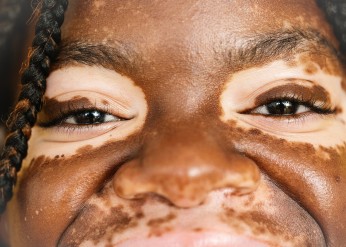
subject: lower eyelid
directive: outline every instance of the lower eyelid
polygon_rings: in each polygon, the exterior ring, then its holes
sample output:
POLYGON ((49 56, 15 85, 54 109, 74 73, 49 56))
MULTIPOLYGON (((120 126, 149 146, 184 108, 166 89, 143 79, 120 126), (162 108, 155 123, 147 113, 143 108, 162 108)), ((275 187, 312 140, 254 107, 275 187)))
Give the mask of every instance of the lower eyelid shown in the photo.
POLYGON ((332 119, 336 119, 334 114, 326 115, 317 114, 306 112, 308 113, 304 113, 296 114, 299 116, 271 116, 260 114, 236 114, 237 119, 242 122, 253 127, 281 135, 285 133, 300 133, 315 132, 326 128, 333 123, 332 119))
POLYGON ((108 122, 100 124, 86 125, 68 124, 64 124, 57 126, 52 127, 51 131, 55 131, 61 134, 75 135, 79 135, 83 134, 88 135, 101 135, 111 130, 119 127, 122 123, 122 121, 111 121, 113 122, 108 122))

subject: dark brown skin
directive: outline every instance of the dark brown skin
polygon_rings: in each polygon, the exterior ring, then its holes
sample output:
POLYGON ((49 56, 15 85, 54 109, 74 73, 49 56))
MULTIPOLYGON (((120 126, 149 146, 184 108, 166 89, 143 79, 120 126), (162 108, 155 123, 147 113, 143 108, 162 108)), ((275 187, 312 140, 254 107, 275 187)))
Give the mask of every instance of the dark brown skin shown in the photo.
POLYGON ((65 49, 72 43, 104 45, 118 49, 117 58, 99 59, 99 64, 85 58, 77 59, 64 49, 48 80, 46 104, 33 131, 28 157, 20 174, 15 194, 3 219, 9 230, 4 233, 13 247, 68 246, 113 246, 129 238, 163 236, 169 232, 185 231, 202 232, 211 230, 248 236, 266 243, 270 246, 343 246, 346 241, 346 159, 346 93, 342 84, 345 79, 343 66, 335 55, 338 44, 328 24, 313 0, 243 1, 142 1, 71 1, 62 32, 65 49), (328 42, 328 47, 322 45, 317 38, 309 38, 290 51, 258 57, 247 56, 237 60, 237 52, 248 44, 253 37, 298 29, 316 32, 328 42), (310 111, 303 120, 287 116, 271 117, 255 111, 266 98, 291 95, 298 95, 300 99, 317 101, 334 109, 330 113, 323 115, 310 111), (71 104, 85 109, 93 105, 123 120, 77 129, 65 123, 43 128, 44 122, 54 119, 57 112, 71 104), (269 73, 259 72, 273 63, 280 66, 269 73), (304 131, 293 132, 301 127, 304 131))

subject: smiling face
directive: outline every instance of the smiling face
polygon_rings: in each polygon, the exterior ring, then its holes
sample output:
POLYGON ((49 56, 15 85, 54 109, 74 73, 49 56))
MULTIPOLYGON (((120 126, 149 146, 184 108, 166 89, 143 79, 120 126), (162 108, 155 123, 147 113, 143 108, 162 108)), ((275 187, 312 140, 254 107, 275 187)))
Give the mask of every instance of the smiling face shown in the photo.
POLYGON ((30 139, 28 156, 19 177, 14 198, 9 205, 4 219, 12 246, 140 246, 207 246, 278 246, 341 246, 346 240, 346 199, 343 195, 346 187, 346 97, 343 68, 335 50, 338 44, 318 7, 313 0, 245 1, 155 1, 149 4, 134 0, 122 1, 71 1, 62 30, 63 38, 61 52, 48 79, 45 104, 30 139))

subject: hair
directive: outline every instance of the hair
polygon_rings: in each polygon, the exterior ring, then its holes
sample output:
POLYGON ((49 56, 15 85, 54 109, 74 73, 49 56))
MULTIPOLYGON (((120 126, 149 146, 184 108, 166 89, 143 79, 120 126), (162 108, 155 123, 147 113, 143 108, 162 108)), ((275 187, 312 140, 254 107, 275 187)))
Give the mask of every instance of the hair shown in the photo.
POLYGON ((346 51, 346 4, 345 0, 316 0, 321 9, 324 11, 327 19, 333 27, 335 35, 340 42, 340 50, 343 55, 345 55, 346 51))
POLYGON ((60 28, 64 20, 64 14, 67 8, 68 0, 42 0, 40 15, 36 24, 35 33, 29 57, 29 62, 23 73, 21 82, 22 86, 17 105, 8 120, 9 134, 6 139, 0 162, 0 214, 5 210, 7 202, 11 199, 13 192, 13 187, 16 183, 17 173, 20 170, 22 161, 27 156, 28 141, 31 134, 31 129, 36 122, 37 114, 41 109, 42 105, 42 100, 46 87, 46 79, 50 70, 50 63, 55 59, 61 38, 61 32, 60 28))
MULTIPOLYGON (((6 140, 4 149, 1 155, 0 166, 0 214, 5 210, 7 202, 11 199, 13 187, 16 182, 17 172, 20 170, 22 161, 27 156, 28 141, 31 134, 31 129, 36 122, 37 114, 41 109, 42 105, 42 100, 46 87, 46 79, 50 70, 50 63, 56 58, 61 37, 60 28, 64 20, 64 14, 67 8, 68 0, 43 0, 41 7, 40 15, 36 25, 35 33, 29 58, 29 62, 22 75, 22 86, 17 105, 11 114, 8 121, 8 127, 10 132, 6 140)), ((346 4, 341 2, 345 0, 316 0, 321 8, 325 11, 327 18, 333 26, 336 35, 341 42, 341 51, 346 52, 346 12, 342 11, 342 7, 346 10, 346 4)))

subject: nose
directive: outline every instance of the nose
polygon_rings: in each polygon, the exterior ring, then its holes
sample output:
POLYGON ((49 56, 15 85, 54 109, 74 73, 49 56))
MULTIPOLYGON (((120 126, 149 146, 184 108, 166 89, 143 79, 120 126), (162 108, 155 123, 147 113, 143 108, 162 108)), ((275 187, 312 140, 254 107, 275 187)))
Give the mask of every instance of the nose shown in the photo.
POLYGON ((142 156, 125 164, 119 169, 114 177, 113 182, 114 189, 118 196, 128 199, 140 198, 152 193, 165 198, 178 207, 186 208, 193 207, 202 203, 211 191, 224 188, 231 189, 237 194, 243 194, 250 193, 256 189, 260 180, 260 173, 258 168, 254 161, 237 152, 227 150, 211 136, 206 134, 197 135, 193 134, 185 135, 187 134, 171 131, 174 133, 165 133, 152 139, 143 151, 142 156))

